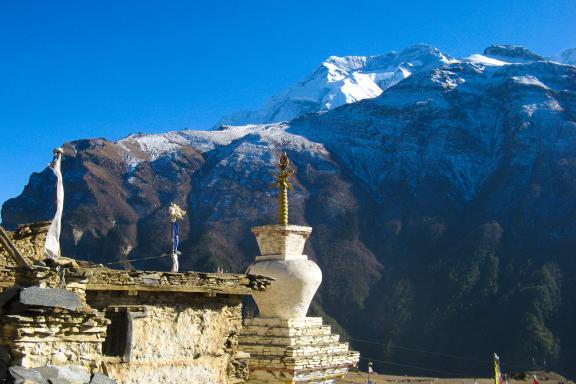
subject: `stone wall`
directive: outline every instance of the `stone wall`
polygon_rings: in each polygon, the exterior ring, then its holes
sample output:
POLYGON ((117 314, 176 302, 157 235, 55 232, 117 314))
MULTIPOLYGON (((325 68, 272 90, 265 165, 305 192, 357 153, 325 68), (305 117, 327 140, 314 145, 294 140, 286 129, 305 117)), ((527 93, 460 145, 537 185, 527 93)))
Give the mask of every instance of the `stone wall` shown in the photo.
POLYGON ((49 267, 40 268, 17 275, 25 282, 39 276, 45 277, 44 286, 10 287, 4 293, 3 313, 0 317, 0 361, 5 366, 17 366, 22 368, 67 367, 83 370, 87 376, 100 371, 122 384, 151 383, 201 383, 230 384, 243 383, 247 376, 247 361, 236 359, 239 333, 242 326, 240 295, 207 293, 141 291, 88 291, 80 295, 82 284, 76 281, 68 281, 75 289, 49 287, 54 277, 49 267), (110 354, 106 343, 118 344, 119 340, 122 348, 110 354), (115 322, 122 318, 127 319, 127 323, 115 322))
MULTIPOLYGON (((16 247, 21 254, 29 261, 39 260, 43 259, 43 246, 46 236, 45 228, 48 224, 44 222, 36 225, 26 225, 20 226, 16 232, 6 232, 7 237, 16 247)), ((15 279, 17 262, 0 243, 0 293, 15 283, 15 279)))
POLYGON ((190 383, 235 384, 244 382, 248 374, 248 363, 238 350, 238 336, 242 327, 241 298, 255 290, 263 290, 271 283, 269 278, 238 274, 185 272, 181 273, 110 270, 102 266, 62 257, 56 260, 42 258, 46 223, 21 226, 16 233, 3 232, 0 247, 0 383, 8 374, 16 381, 42 376, 42 380, 61 379, 72 371, 83 375, 79 383, 98 382, 109 376, 121 384, 152 383, 190 383))
MULTIPOLYGON (((76 383, 88 383, 95 373, 101 371, 102 347, 109 322, 102 313, 87 307, 81 296, 69 289, 52 287, 40 284, 8 287, 0 296, 0 382, 9 374, 15 382, 23 382, 19 379, 39 379, 33 382, 45 383, 49 378, 60 379, 69 374, 80 375, 76 383)), ((16 275, 17 282, 30 280, 39 276, 53 277, 49 267, 40 267, 36 270, 19 269, 16 275)), ((62 384, 68 381, 57 381, 62 384)), ((49 278, 47 282, 53 283, 49 278)))
POLYGON ((14 268, 6 267, 0 265, 0 294, 7 288, 13 285, 15 280, 15 273, 14 268))
POLYGON ((5 250, 0 244, 0 267, 5 267, 3 268, 10 267, 16 267, 16 263, 14 259, 8 254, 7 250, 5 250))
POLYGON ((107 320, 97 314, 64 311, 60 313, 46 311, 16 315, 5 315, 0 318, 0 344, 8 347, 11 359, 10 364, 28 368, 52 365, 73 365, 86 368, 89 372, 99 370, 101 358, 101 343, 103 342, 106 330, 107 320))
POLYGON ((237 351, 238 337, 242 324, 241 313, 241 304, 239 296, 175 293, 141 292, 130 294, 123 292, 88 292, 87 300, 90 305, 103 310, 129 310, 136 316, 130 316, 129 352, 122 357, 104 356, 103 364, 105 372, 120 383, 130 384, 143 383, 199 383, 230 384, 244 382, 247 367, 234 357, 237 351))
MULTIPOLYGON (((43 248, 46 237, 46 232, 49 222, 39 222, 41 223, 22 225, 14 232, 7 232, 8 236, 23 256, 24 255, 29 261, 44 259, 43 248)), ((0 266, 16 266, 16 263, 4 248, 0 245, 0 266)))

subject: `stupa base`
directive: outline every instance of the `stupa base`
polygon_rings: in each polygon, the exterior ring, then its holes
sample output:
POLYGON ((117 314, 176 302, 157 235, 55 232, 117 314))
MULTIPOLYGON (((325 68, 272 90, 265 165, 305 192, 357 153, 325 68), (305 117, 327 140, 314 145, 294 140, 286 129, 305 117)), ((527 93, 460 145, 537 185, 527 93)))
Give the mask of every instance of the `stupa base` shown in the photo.
POLYGON ((329 384, 344 376, 350 368, 355 366, 360 358, 358 352, 349 351, 347 343, 339 342, 339 335, 331 333, 331 327, 323 324, 321 317, 307 317, 296 319, 264 318, 248 319, 244 321, 244 325, 240 339, 240 349, 251 354, 249 366, 250 374, 247 384, 297 383, 318 384, 329 384))

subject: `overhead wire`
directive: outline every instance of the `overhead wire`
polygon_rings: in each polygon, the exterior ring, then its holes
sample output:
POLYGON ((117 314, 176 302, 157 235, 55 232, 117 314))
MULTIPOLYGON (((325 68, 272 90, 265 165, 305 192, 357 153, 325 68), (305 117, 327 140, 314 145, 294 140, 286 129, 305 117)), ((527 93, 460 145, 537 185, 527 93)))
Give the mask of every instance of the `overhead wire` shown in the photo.
POLYGON ((446 353, 429 351, 421 349, 416 348, 412 348, 395 345, 390 345, 376 342, 367 340, 360 339, 350 338, 350 340, 362 343, 372 344, 379 345, 392 348, 400 349, 417 352, 451 358, 471 361, 481 363, 486 363, 487 361, 485 360, 474 358, 456 355, 446 353))
POLYGON ((387 360, 383 360, 366 357, 360 357, 360 359, 375 362, 409 368, 425 371, 443 374, 447 374, 458 378, 465 377, 473 377, 475 376, 468 373, 465 373, 454 371, 441 370, 428 368, 409 364, 405 364, 387 360))
MULTIPOLYGON (((486 360, 464 356, 440 352, 435 352, 417 348, 413 348, 395 345, 390 345, 362 339, 348 338, 352 341, 363 343, 378 345, 392 348, 399 349, 416 352, 450 358, 464 360, 479 363, 486 364, 490 364, 493 362, 490 360, 486 360)), ((506 366, 513 367, 521 369, 525 369, 525 367, 520 366, 508 363, 499 363, 506 366)))
POLYGON ((101 264, 103 265, 108 265, 119 264, 124 263, 141 261, 146 260, 164 258, 170 256, 169 254, 161 254, 163 255, 144 258, 133 259, 116 261, 112 262, 104 263, 101 264))

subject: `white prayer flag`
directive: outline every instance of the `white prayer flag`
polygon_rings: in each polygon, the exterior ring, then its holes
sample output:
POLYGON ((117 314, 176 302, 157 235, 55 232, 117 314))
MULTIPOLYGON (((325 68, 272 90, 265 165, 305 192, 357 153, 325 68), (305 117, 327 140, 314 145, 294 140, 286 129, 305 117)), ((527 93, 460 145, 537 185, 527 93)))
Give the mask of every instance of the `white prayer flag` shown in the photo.
POLYGON ((56 212, 48 231, 45 243, 44 252, 45 256, 49 258, 55 259, 60 256, 60 245, 59 241, 61 229, 61 222, 64 200, 64 190, 61 169, 61 160, 63 152, 62 148, 58 148, 54 150, 53 160, 49 165, 57 179, 56 190, 56 199, 57 205, 56 212))

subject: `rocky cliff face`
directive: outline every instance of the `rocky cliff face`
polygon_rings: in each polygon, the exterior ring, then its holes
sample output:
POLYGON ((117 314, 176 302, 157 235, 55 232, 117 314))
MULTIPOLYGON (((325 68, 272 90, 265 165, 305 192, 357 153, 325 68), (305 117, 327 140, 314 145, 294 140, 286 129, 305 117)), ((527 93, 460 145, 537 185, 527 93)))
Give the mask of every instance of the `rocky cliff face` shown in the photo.
MULTIPOLYGON (((296 167, 295 191, 290 195, 291 223, 315 227, 306 253, 318 262, 325 275, 313 311, 330 315, 356 339, 368 339, 384 345, 356 343, 365 356, 437 369, 488 375, 491 353, 498 350, 504 361, 527 369, 544 359, 556 370, 574 374, 576 339, 571 327, 576 313, 576 265, 573 258, 576 234, 576 67, 542 60, 514 47, 501 46, 465 59, 443 62, 413 74, 385 90, 380 96, 342 106, 323 113, 307 114, 288 123, 228 127, 213 131, 185 131, 156 135, 134 135, 114 143, 101 139, 78 141, 66 144, 63 165, 66 193, 63 235, 64 254, 103 262, 142 259, 125 265, 140 268, 168 269, 170 241, 167 207, 172 200, 190 212, 180 231, 183 269, 242 271, 258 252, 249 227, 275 221, 275 193, 268 187, 279 151, 285 149, 296 167), (405 346, 485 359, 486 365, 434 355, 421 355, 405 346)), ((22 195, 3 204, 2 221, 9 225, 49 218, 52 214, 53 179, 49 170, 33 175, 22 195)))

